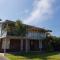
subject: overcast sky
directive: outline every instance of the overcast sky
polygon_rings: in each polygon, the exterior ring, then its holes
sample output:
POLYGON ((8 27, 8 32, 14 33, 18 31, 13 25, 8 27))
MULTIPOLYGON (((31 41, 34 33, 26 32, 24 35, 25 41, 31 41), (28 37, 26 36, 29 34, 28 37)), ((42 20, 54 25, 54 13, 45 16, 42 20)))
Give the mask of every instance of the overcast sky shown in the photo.
POLYGON ((15 20, 19 19, 23 21, 21 22, 25 22, 23 23, 27 24, 40 27, 47 29, 49 29, 53 31, 52 34, 58 36, 60 36, 60 0, 0 0, 0 18, 3 20, 7 20, 5 19, 11 20, 15 20))

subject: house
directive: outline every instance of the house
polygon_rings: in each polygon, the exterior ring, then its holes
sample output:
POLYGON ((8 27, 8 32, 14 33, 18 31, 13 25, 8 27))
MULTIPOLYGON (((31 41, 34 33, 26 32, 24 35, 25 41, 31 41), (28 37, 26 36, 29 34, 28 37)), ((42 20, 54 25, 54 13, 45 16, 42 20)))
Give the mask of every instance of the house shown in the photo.
POLYGON ((48 30, 41 28, 28 25, 25 25, 27 32, 26 36, 23 37, 14 35, 10 35, 8 32, 8 31, 3 30, 2 27, 4 24, 8 24, 13 22, 14 24, 15 22, 7 20, 3 22, 0 22, 0 50, 2 53, 5 48, 7 52, 8 51, 27 51, 25 52, 32 51, 41 51, 43 47, 43 43, 42 43, 46 38, 47 34, 45 34, 52 31, 50 30, 48 30))

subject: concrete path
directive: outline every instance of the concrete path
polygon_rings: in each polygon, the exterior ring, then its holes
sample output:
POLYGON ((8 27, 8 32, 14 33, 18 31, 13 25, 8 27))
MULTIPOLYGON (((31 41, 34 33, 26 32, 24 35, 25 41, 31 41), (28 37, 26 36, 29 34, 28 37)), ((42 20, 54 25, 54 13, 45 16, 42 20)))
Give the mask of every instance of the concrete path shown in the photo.
POLYGON ((4 53, 0 53, 0 60, 10 60, 4 56, 4 53))
POLYGON ((8 60, 6 57, 0 56, 0 60, 8 60))

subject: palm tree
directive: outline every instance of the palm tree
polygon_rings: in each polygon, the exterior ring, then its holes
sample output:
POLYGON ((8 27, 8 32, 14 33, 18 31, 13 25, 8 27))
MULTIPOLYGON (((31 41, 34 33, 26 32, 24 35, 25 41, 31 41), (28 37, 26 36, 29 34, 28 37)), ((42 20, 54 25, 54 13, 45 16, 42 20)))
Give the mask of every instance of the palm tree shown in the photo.
POLYGON ((19 20, 17 20, 15 24, 16 30, 17 35, 20 36, 25 36, 26 32, 26 28, 24 24, 19 20))

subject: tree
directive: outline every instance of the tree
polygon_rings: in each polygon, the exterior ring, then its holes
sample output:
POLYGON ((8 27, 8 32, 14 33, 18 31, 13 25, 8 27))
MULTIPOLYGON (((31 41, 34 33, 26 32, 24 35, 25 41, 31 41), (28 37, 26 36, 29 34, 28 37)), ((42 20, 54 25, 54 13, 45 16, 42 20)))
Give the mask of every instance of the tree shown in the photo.
POLYGON ((26 28, 24 24, 19 20, 17 20, 15 24, 16 30, 16 34, 19 36, 25 36, 26 34, 26 28))

